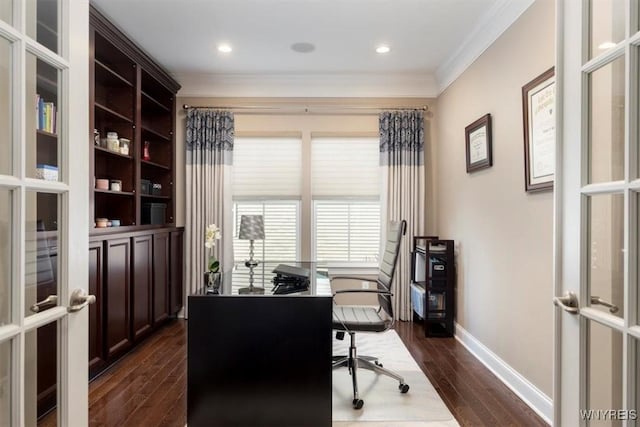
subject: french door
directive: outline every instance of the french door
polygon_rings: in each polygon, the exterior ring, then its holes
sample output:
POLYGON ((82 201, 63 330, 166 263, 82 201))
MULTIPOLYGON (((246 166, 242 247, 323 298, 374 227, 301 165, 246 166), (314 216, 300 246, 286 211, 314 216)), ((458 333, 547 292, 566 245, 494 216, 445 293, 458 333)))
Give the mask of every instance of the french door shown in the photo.
POLYGON ((88 423, 87 387, 88 310, 82 308, 92 300, 81 291, 87 288, 88 268, 88 162, 77 159, 89 159, 88 104, 88 0, 0 0, 0 426, 33 426, 37 425, 82 426, 88 423))
POLYGON ((556 335, 554 381, 554 426, 638 426, 640 403, 640 309, 638 276, 640 212, 640 179, 638 139, 640 34, 638 25, 640 9, 637 0, 558 0, 558 53, 557 70, 559 165, 556 186, 556 303, 556 335))

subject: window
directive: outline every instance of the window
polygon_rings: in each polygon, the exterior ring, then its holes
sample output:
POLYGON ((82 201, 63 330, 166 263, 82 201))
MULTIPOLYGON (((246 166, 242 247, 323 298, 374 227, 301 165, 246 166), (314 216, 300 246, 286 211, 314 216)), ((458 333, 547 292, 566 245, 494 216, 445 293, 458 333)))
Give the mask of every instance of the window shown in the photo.
POLYGON ((312 195, 314 201, 314 219, 313 223, 314 249, 314 259, 321 261, 352 261, 373 262, 378 259, 380 240, 380 189, 381 179, 379 163, 379 144, 377 138, 312 138, 311 163, 312 195))
POLYGON ((261 261, 294 261, 300 259, 299 215, 302 184, 302 143, 300 138, 283 138, 267 137, 265 138, 236 138, 234 142, 234 180, 233 187, 234 209, 234 258, 237 263, 249 258, 249 241, 237 239, 241 216, 252 214, 264 215, 265 239, 254 241, 254 258, 261 261))
POLYGON ((354 261, 373 262, 377 261, 379 252, 380 224, 380 205, 379 201, 369 202, 345 201, 314 201, 315 219, 314 223, 315 233, 315 256, 317 260, 328 261, 354 261))
POLYGON ((242 215, 264 215, 265 239, 254 241, 254 258, 258 260, 289 261, 298 260, 299 235, 298 231, 299 201, 274 200, 266 201, 243 201, 234 203, 234 258, 237 263, 249 258, 249 248, 250 244, 248 240, 241 240, 237 238, 242 215))

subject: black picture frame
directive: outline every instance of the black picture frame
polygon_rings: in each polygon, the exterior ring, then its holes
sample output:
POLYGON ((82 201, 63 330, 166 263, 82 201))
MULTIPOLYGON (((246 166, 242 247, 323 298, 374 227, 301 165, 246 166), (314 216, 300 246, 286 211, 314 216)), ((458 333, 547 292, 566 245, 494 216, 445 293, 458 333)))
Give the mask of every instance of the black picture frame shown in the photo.
POLYGON ((492 137, 491 114, 486 114, 469 125, 465 127, 466 166, 467 173, 469 173, 491 167, 493 163, 492 154, 492 137))

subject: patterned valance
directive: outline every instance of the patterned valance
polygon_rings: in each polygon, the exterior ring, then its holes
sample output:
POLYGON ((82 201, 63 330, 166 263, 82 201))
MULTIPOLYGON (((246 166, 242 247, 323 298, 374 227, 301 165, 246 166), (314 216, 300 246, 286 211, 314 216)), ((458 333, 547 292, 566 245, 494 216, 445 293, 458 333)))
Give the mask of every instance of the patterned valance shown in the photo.
POLYGON ((424 140, 424 112, 417 110, 401 111, 384 112, 380 114, 379 124, 380 142, 380 155, 381 165, 398 164, 423 164, 424 140))
POLYGON ((228 151, 233 151, 234 129, 234 116, 232 112, 201 109, 192 109, 187 112, 186 135, 186 151, 201 150, 228 151))

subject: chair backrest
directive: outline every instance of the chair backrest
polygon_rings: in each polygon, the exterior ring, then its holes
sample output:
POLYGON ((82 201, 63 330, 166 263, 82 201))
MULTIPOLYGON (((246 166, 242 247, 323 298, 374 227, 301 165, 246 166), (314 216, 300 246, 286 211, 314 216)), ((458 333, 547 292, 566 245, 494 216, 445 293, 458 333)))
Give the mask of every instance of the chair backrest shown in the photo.
MULTIPOLYGON (((377 281, 379 290, 385 290, 392 291, 392 284, 396 268, 397 261, 400 249, 401 241, 406 229, 406 220, 400 221, 390 221, 387 227, 384 253, 379 266, 379 272, 377 281)), ((378 295, 379 306, 384 310, 389 317, 393 318, 393 313, 391 297, 383 295, 378 295)))

